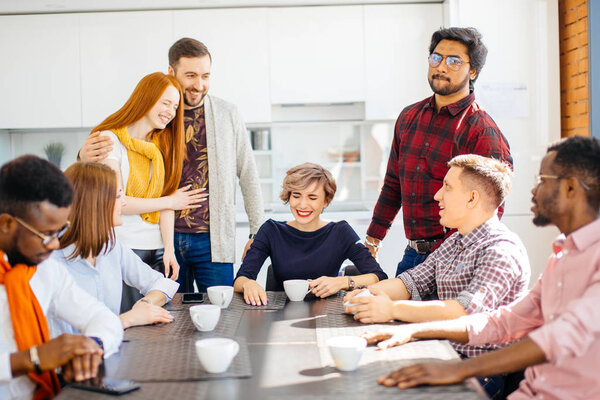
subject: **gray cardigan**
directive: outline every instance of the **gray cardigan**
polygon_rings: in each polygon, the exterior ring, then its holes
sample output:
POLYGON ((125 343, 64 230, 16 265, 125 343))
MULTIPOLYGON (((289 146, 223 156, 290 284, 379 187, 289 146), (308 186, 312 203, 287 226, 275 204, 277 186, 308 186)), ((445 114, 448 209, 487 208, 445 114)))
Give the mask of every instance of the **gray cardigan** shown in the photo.
POLYGON ((264 220, 263 198, 255 162, 245 125, 235 105, 216 97, 207 95, 204 102, 205 106, 205 120, 206 126, 210 200, 209 205, 211 252, 213 262, 230 263, 235 262, 235 238, 236 224, 235 220, 236 208, 236 176, 239 181, 242 192, 245 209, 249 219, 250 233, 256 233, 264 220))

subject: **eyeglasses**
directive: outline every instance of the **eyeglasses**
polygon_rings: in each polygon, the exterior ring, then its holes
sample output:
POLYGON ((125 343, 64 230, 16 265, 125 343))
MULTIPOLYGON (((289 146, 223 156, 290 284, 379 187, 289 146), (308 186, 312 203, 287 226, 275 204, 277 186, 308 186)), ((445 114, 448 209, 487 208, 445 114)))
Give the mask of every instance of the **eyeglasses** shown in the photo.
POLYGON ((55 232, 49 235, 46 235, 40 232, 28 224, 18 217, 14 216, 15 220, 24 227, 32 233, 42 239, 42 244, 47 247, 52 241, 52 240, 56 238, 58 240, 64 235, 70 226, 69 220, 62 228, 55 232))
MULTIPOLYGON (((534 177, 534 187, 536 187, 540 185, 543 181, 543 179, 565 179, 566 177, 557 176, 557 175, 535 174, 534 177)), ((586 191, 590 189, 589 185, 588 185, 579 179, 579 178, 575 177, 575 178, 579 183, 586 191)))
POLYGON ((443 56, 438 53, 433 53, 428 57, 428 61, 431 67, 435 68, 439 66, 444 59, 448 68, 454 71, 458 71, 463 64, 469 64, 469 62, 461 60, 461 58, 457 56, 443 56))

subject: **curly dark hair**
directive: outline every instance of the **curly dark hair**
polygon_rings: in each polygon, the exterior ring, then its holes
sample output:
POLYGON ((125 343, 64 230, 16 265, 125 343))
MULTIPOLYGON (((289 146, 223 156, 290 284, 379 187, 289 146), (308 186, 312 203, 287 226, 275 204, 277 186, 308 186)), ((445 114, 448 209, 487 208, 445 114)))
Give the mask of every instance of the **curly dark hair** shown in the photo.
POLYGON ((573 136, 553 144, 548 147, 547 152, 556 151, 556 156, 554 163, 558 170, 560 175, 567 176, 573 176, 588 187, 585 193, 590 207, 596 211, 600 211, 600 140, 592 137, 573 136))
POLYGON ((48 161, 33 155, 24 155, 4 164, 0 170, 0 214, 5 213, 25 219, 32 208, 38 206, 42 201, 47 201, 58 207, 68 207, 73 201, 73 189, 71 184, 58 167, 48 161))
POLYGON ((440 41, 445 40, 457 41, 463 44, 467 47, 471 68, 477 71, 476 76, 470 82, 470 88, 473 89, 473 84, 476 80, 485 64, 488 51, 487 48, 482 41, 482 35, 477 29, 470 27, 465 28, 453 27, 448 28, 441 28, 437 31, 433 33, 429 49, 429 54, 432 54, 440 41))

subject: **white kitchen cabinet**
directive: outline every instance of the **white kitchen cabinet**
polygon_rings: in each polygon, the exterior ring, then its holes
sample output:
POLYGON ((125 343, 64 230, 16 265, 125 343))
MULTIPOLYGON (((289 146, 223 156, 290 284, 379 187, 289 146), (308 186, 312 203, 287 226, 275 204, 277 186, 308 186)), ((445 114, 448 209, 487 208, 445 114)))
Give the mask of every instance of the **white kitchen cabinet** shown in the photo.
POLYGON ((67 14, 63 15, 0 16, 0 48, 2 52, 0 59, 1 92, 0 105, 0 128, 47 128, 80 126, 81 122, 78 15, 67 14))
POLYGON ((365 81, 363 11, 363 6, 333 6, 331 7, 297 7, 269 9, 269 39, 271 86, 271 100, 273 104, 350 102, 365 101, 365 81))
POLYGON ((152 72, 167 72, 168 64, 168 50, 173 42, 172 31, 172 11, 155 11, 153 12, 118 12, 81 14, 81 97, 83 126, 90 127, 95 126, 108 116, 118 110, 126 101, 141 78, 152 72))
POLYGON ((428 62, 427 64, 428 49, 432 33, 439 29, 443 24, 442 4, 404 4, 392 5, 365 6, 365 51, 366 73, 366 120, 383 120, 396 119, 403 108, 432 94, 427 81, 428 62))
POLYGON ((269 122, 271 118, 271 102, 269 96, 269 64, 267 30, 267 10, 262 8, 248 9, 186 10, 174 12, 174 40, 184 37, 194 38, 204 43, 208 48, 212 56, 211 83, 210 93, 236 104, 246 122, 269 122))
MULTIPOLYGON (((337 121, 274 123, 268 126, 251 125, 250 129, 254 131, 269 130, 270 136, 268 147, 255 148, 254 154, 258 170, 266 209, 277 212, 285 211, 288 207, 283 205, 279 197, 282 183, 288 169, 301 163, 312 162, 322 165, 331 172, 337 182, 337 191, 330 209, 339 210, 371 210, 379 194, 386 168, 393 131, 393 122, 337 121)), ((237 201, 238 212, 243 213, 241 191, 238 190, 237 201)))

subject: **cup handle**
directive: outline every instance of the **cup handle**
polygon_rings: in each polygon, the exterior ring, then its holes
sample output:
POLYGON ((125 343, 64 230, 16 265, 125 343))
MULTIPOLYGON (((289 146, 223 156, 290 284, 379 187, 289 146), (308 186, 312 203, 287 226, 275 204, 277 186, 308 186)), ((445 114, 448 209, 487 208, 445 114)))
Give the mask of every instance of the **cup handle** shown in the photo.
POLYGON ((233 353, 232 358, 236 356, 238 354, 240 347, 238 342, 234 342, 235 344, 233 353))
POLYGON ((203 324, 199 321, 198 314, 194 315, 192 315, 192 319, 194 323, 200 327, 200 329, 204 329, 204 328, 203 324))

